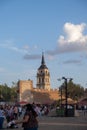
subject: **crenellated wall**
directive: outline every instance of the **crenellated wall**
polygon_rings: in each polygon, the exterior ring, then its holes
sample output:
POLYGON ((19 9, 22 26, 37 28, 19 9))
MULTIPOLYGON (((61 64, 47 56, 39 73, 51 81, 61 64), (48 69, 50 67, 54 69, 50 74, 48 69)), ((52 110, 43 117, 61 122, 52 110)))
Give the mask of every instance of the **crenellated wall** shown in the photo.
POLYGON ((18 84, 18 89, 19 89, 18 93, 19 91, 18 96, 18 100, 21 101, 33 102, 40 103, 44 103, 48 102, 51 103, 58 100, 60 97, 59 91, 56 89, 50 89, 50 91, 45 89, 34 88, 33 85, 33 81, 31 80, 20 80, 18 84))

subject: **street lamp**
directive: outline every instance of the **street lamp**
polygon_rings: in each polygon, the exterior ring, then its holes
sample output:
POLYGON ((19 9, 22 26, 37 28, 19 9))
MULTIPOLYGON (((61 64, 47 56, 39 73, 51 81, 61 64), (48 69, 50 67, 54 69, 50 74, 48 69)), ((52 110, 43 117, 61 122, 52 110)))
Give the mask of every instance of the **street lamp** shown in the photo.
POLYGON ((61 95, 61 110, 62 108, 62 86, 60 87, 61 95))
MULTIPOLYGON (((62 89, 63 85, 59 87, 61 98, 61 109, 62 107, 62 89)), ((59 81, 61 81, 61 79, 56 79, 59 81)))
POLYGON ((59 89, 61 93, 61 100, 59 101, 61 101, 60 105, 61 111, 61 116, 63 116, 62 113, 62 93, 63 85, 61 85, 59 89))
POLYGON ((68 80, 72 81, 72 78, 67 78, 63 77, 61 78, 65 80, 65 116, 67 117, 68 116, 67 105, 68 104, 67 101, 68 97, 67 90, 67 80, 70 79, 68 80))
MULTIPOLYGON (((60 103, 61 115, 62 117, 62 90, 63 86, 62 84, 59 88, 60 94, 60 103)), ((56 80, 61 81, 63 79, 58 79, 56 80)))
POLYGON ((63 77, 61 78, 65 80, 65 115, 67 118, 67 78, 63 77))

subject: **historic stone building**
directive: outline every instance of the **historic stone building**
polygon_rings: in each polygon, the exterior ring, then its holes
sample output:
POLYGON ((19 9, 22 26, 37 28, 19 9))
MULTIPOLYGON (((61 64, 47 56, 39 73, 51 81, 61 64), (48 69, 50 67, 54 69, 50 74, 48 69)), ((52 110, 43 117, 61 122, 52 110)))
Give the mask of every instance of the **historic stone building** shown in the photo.
POLYGON ((30 80, 20 80, 18 83, 18 101, 24 101, 32 103, 32 102, 44 104, 42 103, 54 103, 52 102, 57 101, 60 97, 59 98, 59 93, 57 89, 53 90, 52 88, 51 90, 50 81, 50 73, 48 69, 48 68, 45 63, 44 54, 42 54, 41 64, 39 68, 37 70, 37 77, 36 75, 37 79, 36 88, 33 87, 33 81, 29 79, 30 80))
POLYGON ((37 86, 36 84, 37 88, 42 89, 50 90, 51 86, 50 88, 50 74, 48 69, 46 65, 45 64, 44 56, 42 53, 42 58, 41 65, 38 69, 37 74, 37 86))

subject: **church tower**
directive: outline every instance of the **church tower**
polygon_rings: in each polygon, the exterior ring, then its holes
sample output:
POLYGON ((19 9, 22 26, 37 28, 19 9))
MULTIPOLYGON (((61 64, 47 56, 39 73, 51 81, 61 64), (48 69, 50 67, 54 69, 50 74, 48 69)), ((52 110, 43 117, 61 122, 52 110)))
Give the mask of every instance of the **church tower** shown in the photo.
POLYGON ((45 64, 44 55, 42 52, 42 57, 41 64, 37 71, 37 85, 36 83, 37 88, 42 89, 50 90, 50 74, 48 69, 46 65, 45 64))

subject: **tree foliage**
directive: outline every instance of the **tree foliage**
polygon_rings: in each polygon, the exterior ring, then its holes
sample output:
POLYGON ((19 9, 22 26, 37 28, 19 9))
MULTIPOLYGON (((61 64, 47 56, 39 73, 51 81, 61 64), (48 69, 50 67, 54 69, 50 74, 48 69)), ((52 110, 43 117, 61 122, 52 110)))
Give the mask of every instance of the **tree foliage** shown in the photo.
MULTIPOLYGON (((72 99, 74 100, 78 100, 80 98, 84 95, 84 89, 81 85, 73 83, 74 82, 71 81, 67 82, 67 96, 72 99)), ((63 83, 61 87, 62 87, 61 90, 62 88, 62 92, 65 96, 65 86, 66 88, 65 83, 63 83)))
POLYGON ((7 102, 12 101, 13 102, 17 100, 17 90, 16 92, 17 88, 17 84, 13 84, 12 87, 10 87, 6 84, 2 84, 4 85, 0 85, 0 101, 4 101, 7 102))
POLYGON ((7 84, 3 84, 5 85, 0 85, 0 100, 3 101, 9 101, 10 97, 11 99, 10 91, 11 91, 9 87, 8 88, 7 84))

